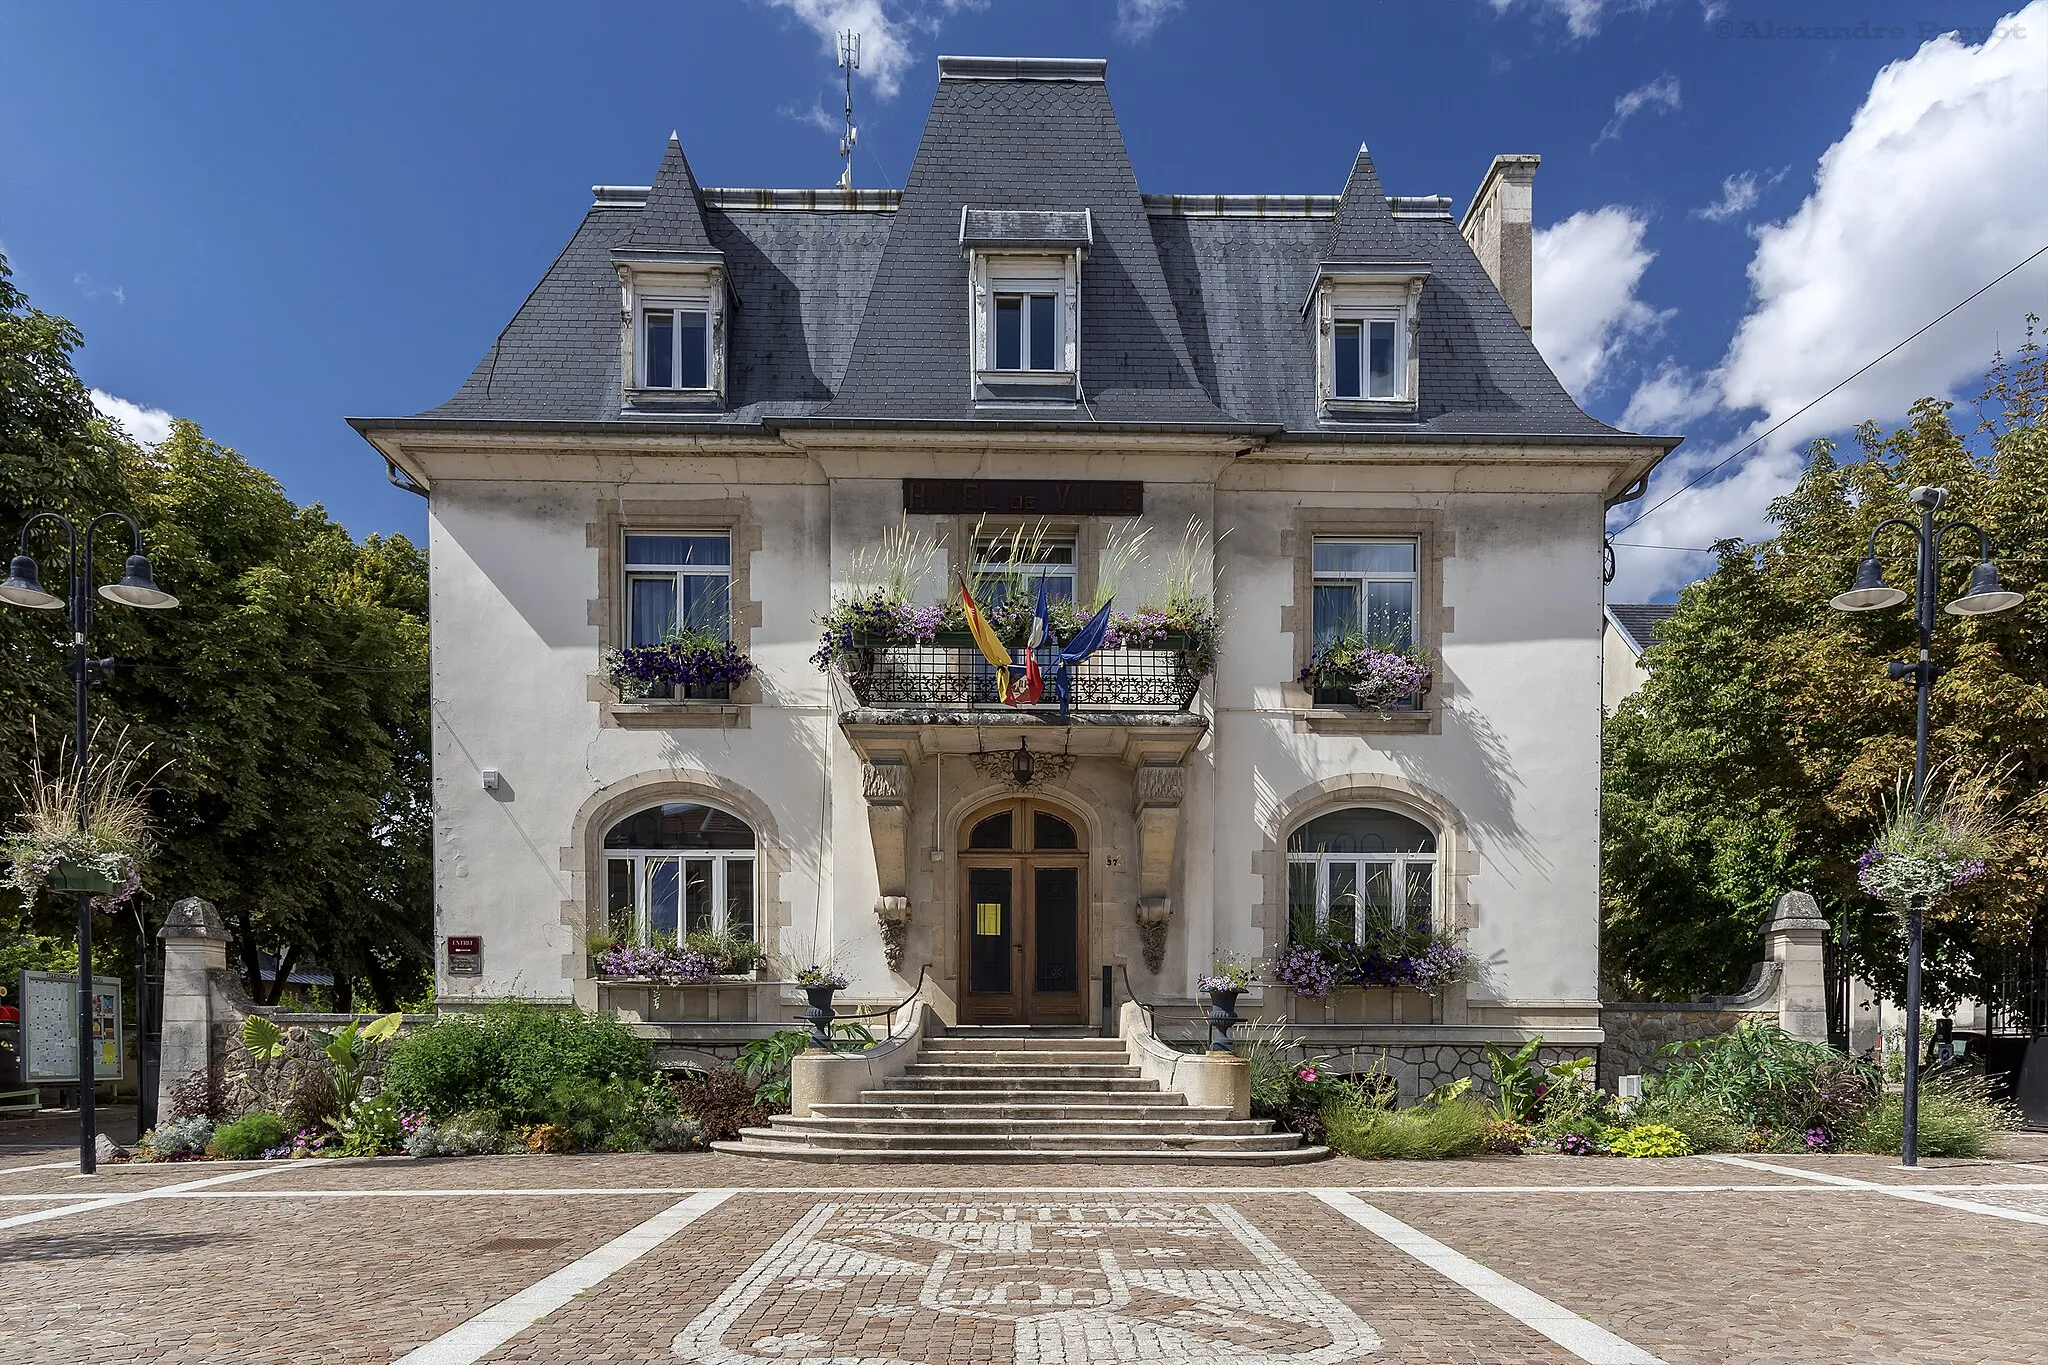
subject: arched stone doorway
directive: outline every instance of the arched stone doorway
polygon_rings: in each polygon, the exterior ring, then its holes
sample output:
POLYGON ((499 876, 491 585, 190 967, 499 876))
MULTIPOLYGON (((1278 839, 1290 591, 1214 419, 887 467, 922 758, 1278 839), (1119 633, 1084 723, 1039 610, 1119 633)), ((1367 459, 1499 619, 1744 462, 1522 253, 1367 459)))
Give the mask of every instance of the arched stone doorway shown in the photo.
POLYGON ((1032 798, 1013 798, 977 810, 963 822, 960 841, 961 901, 960 1019, 964 1024, 1078 1024, 1085 1021, 1088 935, 1087 854, 1084 828, 1068 813, 1032 798))

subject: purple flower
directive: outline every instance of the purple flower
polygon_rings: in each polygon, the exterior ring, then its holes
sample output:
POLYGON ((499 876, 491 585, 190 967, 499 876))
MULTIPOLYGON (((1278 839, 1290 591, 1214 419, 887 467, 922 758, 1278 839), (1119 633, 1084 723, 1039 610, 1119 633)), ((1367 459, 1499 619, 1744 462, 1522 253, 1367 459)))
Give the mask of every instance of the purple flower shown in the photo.
POLYGON ((712 975, 713 963, 708 956, 691 950, 657 946, 617 945, 597 954, 598 973, 611 977, 637 977, 685 983, 707 982, 712 975))
POLYGON ((1336 970, 1317 949, 1301 944, 1293 944, 1284 949, 1273 965, 1273 978, 1279 984, 1304 997, 1317 998, 1327 995, 1336 984, 1336 970))
POLYGON ((1832 1141, 1830 1135, 1825 1128, 1817 1126, 1807 1130, 1805 1134, 1805 1141, 1809 1150, 1817 1151, 1824 1150, 1830 1146, 1832 1141))

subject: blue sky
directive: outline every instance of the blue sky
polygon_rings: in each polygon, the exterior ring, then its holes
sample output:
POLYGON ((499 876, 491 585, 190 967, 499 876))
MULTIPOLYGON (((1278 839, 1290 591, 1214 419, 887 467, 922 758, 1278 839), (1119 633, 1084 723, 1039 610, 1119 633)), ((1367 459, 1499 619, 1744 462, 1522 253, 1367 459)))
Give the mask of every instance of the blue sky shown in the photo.
MULTIPOLYGON (((384 485, 382 465, 341 419, 417 411, 452 393, 576 226, 593 183, 647 183, 673 127, 706 184, 805 187, 835 180, 839 90, 826 35, 849 22, 865 32, 855 184, 900 185, 929 103, 939 51, 1102 56, 1141 184, 1153 191, 1335 192, 1363 140, 1391 193, 1453 195, 1460 212, 1493 153, 1538 151, 1538 341, 1598 417, 1692 436, 1651 503, 2048 241, 2048 2, 1750 3, 1746 0, 1495 0, 1323 4, 814 0, 577 5, 437 3, 426 5, 27 5, 0 7, 0 245, 33 300, 85 329, 80 371, 137 429, 154 430, 153 409, 188 416, 358 531, 423 532, 422 504, 384 485)), ((2017 342, 2026 312, 2048 310, 2048 258, 2040 259, 1905 353, 1620 538, 1684 546, 1763 529, 1762 503, 1797 473, 1796 441, 1867 416, 1895 418, 1919 392, 1971 391, 1994 346, 2017 342)), ((1664 595, 1708 557, 1626 549, 1616 598, 1664 595)))

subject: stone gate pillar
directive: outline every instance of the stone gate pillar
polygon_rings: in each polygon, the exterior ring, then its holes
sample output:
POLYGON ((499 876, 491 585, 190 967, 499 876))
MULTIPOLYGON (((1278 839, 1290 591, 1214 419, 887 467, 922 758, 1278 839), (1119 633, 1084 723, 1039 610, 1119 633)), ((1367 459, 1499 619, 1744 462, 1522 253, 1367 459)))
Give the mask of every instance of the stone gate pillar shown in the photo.
POLYGON ((191 897, 174 902, 159 934, 163 944, 162 1030, 158 1074, 158 1114, 163 1120, 171 1116, 171 1092, 178 1082, 210 1065, 212 1023, 212 972, 225 969, 228 934, 214 906, 201 898, 191 897))
POLYGON ((1811 894, 1795 891, 1780 895, 1763 929, 1767 958, 1778 965, 1778 1001, 1780 1026, 1793 1036, 1819 1042, 1828 1041, 1828 1019, 1823 942, 1828 926, 1811 894))

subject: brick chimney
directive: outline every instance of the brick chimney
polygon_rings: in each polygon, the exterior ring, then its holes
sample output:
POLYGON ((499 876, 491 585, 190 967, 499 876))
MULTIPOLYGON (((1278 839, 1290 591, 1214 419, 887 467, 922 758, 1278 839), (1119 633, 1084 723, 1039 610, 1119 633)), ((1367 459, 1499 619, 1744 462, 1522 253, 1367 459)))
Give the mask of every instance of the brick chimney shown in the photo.
POLYGON ((1532 154, 1504 154, 1495 156, 1461 224, 1461 232, 1526 333, 1532 325, 1533 179, 1541 158, 1532 154))

